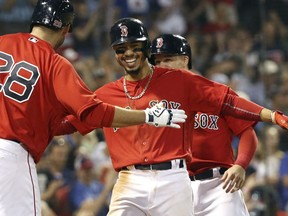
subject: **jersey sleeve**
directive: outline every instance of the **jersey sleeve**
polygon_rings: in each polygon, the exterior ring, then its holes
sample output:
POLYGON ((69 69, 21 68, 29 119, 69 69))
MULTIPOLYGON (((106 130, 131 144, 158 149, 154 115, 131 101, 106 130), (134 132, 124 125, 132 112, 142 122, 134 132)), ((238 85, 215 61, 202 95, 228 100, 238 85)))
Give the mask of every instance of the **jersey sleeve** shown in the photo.
POLYGON ((221 110, 225 96, 229 91, 229 87, 225 85, 209 80, 206 78, 196 74, 187 71, 183 71, 184 75, 183 80, 184 78, 184 84, 186 87, 186 91, 190 92, 189 97, 189 103, 193 111, 198 112, 210 113, 219 114, 221 110))
MULTIPOLYGON (((226 120, 227 124, 232 131, 234 135, 238 136, 240 134, 248 128, 250 127, 254 127, 257 123, 257 121, 250 121, 244 120, 230 116, 231 115, 224 115, 224 119, 226 120)), ((234 95, 238 95, 237 93, 230 88, 228 94, 234 95)))
POLYGON ((60 124, 60 125, 53 130, 53 135, 56 136, 62 135, 69 134, 76 132, 76 128, 66 119, 64 119, 60 124))
POLYGON ((66 120, 72 125, 73 125, 74 128, 83 135, 84 135, 90 132, 95 129, 95 128, 88 125, 84 123, 72 115, 68 115, 70 116, 65 117, 65 121, 66 120))
POLYGON ((57 59, 55 65, 53 66, 53 70, 56 71, 51 78, 52 80, 54 89, 56 96, 60 102, 69 112, 74 115, 81 120, 81 115, 83 111, 92 106, 98 105, 103 101, 98 100, 95 94, 91 92, 81 79, 71 64, 65 59, 57 55, 57 59))
POLYGON ((239 142, 237 158, 236 159, 235 164, 237 164, 241 166, 246 170, 251 161, 255 153, 258 141, 256 134, 252 127, 250 127, 243 131, 241 134, 239 142))
POLYGON ((96 94, 92 93, 84 83, 75 70, 70 62, 57 54, 58 58, 54 66, 55 73, 53 74, 51 82, 53 82, 54 91, 59 102, 65 107, 67 111, 67 115, 71 114, 81 121, 85 122, 91 127, 97 128, 111 125, 113 120, 115 111, 115 107, 109 104, 104 103, 98 99, 96 94))

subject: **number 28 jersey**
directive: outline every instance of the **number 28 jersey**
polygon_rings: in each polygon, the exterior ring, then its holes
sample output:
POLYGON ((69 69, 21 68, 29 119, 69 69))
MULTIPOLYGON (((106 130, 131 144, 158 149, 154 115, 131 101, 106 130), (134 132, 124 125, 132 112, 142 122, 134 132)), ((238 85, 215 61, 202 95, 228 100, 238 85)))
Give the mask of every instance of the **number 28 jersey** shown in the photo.
MULTIPOLYGON (((84 84, 70 63, 64 58, 56 53, 50 44, 28 33, 20 33, 16 34, 5 35, 0 37, 0 138, 12 140, 16 140, 23 143, 28 151, 32 154, 36 162, 39 160, 46 147, 52 138, 55 129, 67 114, 72 114, 80 118, 84 110, 88 108, 102 103, 84 84)), ((98 122, 102 122, 101 118, 98 122)))

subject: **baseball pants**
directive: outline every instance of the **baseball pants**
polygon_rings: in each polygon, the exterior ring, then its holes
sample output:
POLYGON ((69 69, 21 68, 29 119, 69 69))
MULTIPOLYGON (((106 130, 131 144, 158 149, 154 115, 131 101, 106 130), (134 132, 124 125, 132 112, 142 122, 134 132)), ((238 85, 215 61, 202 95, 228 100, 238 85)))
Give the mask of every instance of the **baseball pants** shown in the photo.
POLYGON ((192 193, 190 181, 186 167, 182 168, 178 168, 167 170, 137 170, 121 171, 114 187, 111 200, 110 209, 108 216, 184 216, 193 216, 193 209, 191 208, 192 198, 192 193))
POLYGON ((241 189, 233 193, 226 193, 223 188, 223 182, 220 180, 221 176, 215 178, 206 180, 201 180, 191 181, 192 188, 193 192, 194 202, 194 212, 195 216, 216 216, 214 215, 229 216, 233 215, 242 216, 249 216, 247 208, 245 204, 243 195, 241 189))
POLYGON ((0 139, 0 216, 41 216, 40 198, 40 194, 38 184, 36 168, 33 158, 30 155, 19 143, 4 139, 0 139))

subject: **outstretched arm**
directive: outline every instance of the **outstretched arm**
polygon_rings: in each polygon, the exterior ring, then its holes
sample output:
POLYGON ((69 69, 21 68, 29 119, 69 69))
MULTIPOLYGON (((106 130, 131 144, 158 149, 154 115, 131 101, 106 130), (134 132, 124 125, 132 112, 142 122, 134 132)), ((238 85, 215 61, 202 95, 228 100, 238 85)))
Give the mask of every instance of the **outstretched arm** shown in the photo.
POLYGON ((288 117, 281 112, 279 111, 273 111, 263 107, 255 103, 240 97, 234 95, 228 94, 227 94, 224 100, 224 101, 221 112, 223 114, 234 116, 234 117, 246 120, 258 121, 271 122, 278 125, 284 129, 288 129, 288 117))
POLYGON ((158 127, 165 127, 180 128, 180 125, 177 123, 184 123, 187 116, 184 110, 172 109, 165 109, 161 104, 157 104, 152 107, 145 110, 130 110, 121 108, 116 106, 114 107, 109 104, 108 109, 115 109, 114 115, 104 114, 108 116, 102 118, 102 122, 96 122, 95 124, 95 119, 99 119, 99 115, 96 111, 96 108, 83 117, 83 121, 81 121, 72 115, 67 116, 57 128, 54 133, 54 135, 60 135, 72 133, 78 131, 83 135, 87 134, 93 130, 98 127, 124 127, 128 126, 144 124, 144 123, 158 127))

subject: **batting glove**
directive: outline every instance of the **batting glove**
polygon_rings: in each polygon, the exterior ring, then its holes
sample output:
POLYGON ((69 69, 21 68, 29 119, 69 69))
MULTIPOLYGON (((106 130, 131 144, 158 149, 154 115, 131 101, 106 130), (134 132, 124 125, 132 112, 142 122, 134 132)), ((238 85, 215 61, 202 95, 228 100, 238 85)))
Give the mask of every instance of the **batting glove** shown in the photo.
POLYGON ((145 110, 146 118, 145 122, 150 125, 152 125, 158 127, 164 127, 166 126, 174 128, 180 128, 180 125, 175 123, 184 123, 187 116, 184 110, 172 109, 167 109, 163 108, 163 104, 161 103, 154 106, 145 110))
POLYGON ((282 128, 284 129, 288 129, 288 116, 284 115, 281 111, 274 111, 272 112, 271 113, 271 118, 273 123, 278 125, 282 128))

